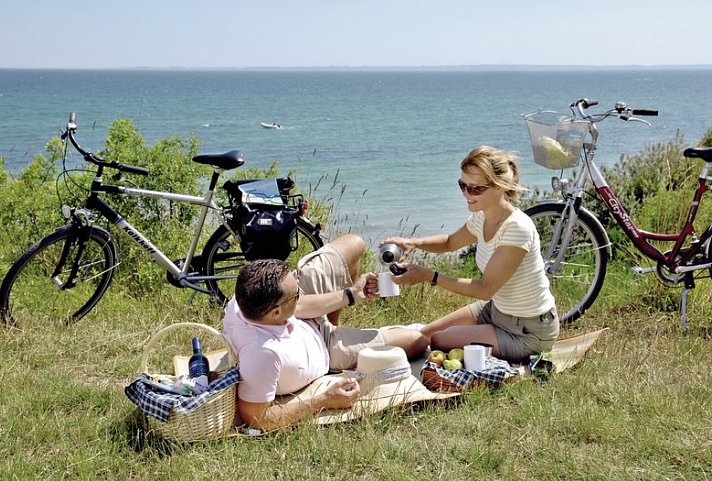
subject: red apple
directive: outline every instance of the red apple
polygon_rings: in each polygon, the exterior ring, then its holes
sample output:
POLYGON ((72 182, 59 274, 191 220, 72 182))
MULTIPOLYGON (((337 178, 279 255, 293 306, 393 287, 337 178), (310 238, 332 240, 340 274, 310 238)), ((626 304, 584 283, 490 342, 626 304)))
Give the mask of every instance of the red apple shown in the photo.
POLYGON ((444 352, 440 350, 434 350, 429 355, 427 360, 436 364, 439 366, 442 366, 444 361, 446 360, 446 356, 444 352))

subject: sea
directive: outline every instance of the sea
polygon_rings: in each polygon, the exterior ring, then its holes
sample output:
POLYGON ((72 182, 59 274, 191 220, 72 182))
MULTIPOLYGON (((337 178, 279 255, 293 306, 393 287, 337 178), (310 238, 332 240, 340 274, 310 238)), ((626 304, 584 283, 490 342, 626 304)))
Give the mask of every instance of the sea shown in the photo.
POLYGON ((0 153, 10 174, 16 175, 65 127, 70 112, 77 112, 77 139, 88 150, 101 151, 110 124, 118 118, 130 118, 149 144, 169 136, 194 136, 201 141, 200 153, 218 153, 236 149, 243 151, 247 167, 265 168, 277 159, 282 175, 291 172, 300 189, 333 206, 331 221, 324 228, 327 237, 348 231, 361 235, 372 245, 388 235, 427 235, 455 230, 467 219, 468 211, 456 183, 461 159, 475 146, 487 144, 519 153, 523 184, 533 190, 548 187, 551 176, 561 174, 534 164, 528 132, 522 114, 543 109, 569 113, 569 103, 586 96, 600 101, 592 111, 602 111, 621 101, 634 108, 659 109, 659 117, 648 117, 652 125, 611 120, 600 124, 598 165, 612 165, 624 154, 636 154, 653 143, 670 141, 681 133, 689 146, 695 144, 712 126, 712 67, 643 68, 483 67, 477 68, 370 69, 156 70, 0 70, 0 153), (280 130, 263 128, 260 123, 279 123, 280 130))

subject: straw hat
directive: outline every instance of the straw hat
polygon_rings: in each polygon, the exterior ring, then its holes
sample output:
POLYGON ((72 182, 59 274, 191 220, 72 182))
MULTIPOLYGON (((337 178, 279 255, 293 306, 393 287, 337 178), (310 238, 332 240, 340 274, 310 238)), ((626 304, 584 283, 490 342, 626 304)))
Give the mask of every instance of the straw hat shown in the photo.
POLYGON ((296 395, 278 398, 274 401, 279 404, 289 404, 305 402, 325 391, 331 385, 341 379, 355 379, 360 383, 361 395, 358 401, 348 410, 326 410, 314 416, 313 421, 318 424, 329 424, 348 421, 379 412, 394 406, 428 400, 439 400, 458 396, 460 393, 436 393, 428 390, 412 373, 405 351, 400 347, 383 346, 360 350, 356 371, 345 371, 339 374, 324 376, 316 380, 296 395))

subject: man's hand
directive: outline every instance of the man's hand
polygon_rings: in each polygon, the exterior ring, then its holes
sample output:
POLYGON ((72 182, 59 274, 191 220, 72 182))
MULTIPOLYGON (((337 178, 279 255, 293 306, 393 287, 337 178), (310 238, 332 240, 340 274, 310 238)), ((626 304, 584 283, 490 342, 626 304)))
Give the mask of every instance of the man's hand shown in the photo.
POLYGON ((281 404, 265 402, 261 403, 251 403, 238 398, 238 408, 241 419, 251 427, 268 431, 291 425, 311 414, 316 414, 325 409, 348 409, 357 401, 360 395, 360 385, 353 379, 338 379, 322 393, 306 402, 281 404))
POLYGON ((342 379, 335 384, 329 387, 322 395, 324 399, 322 406, 327 409, 348 409, 356 402, 360 395, 360 387, 357 381, 347 379, 342 379))
POLYGON ((361 275, 350 289, 354 295, 356 302, 370 299, 374 299, 378 297, 378 277, 372 273, 368 273, 361 275))

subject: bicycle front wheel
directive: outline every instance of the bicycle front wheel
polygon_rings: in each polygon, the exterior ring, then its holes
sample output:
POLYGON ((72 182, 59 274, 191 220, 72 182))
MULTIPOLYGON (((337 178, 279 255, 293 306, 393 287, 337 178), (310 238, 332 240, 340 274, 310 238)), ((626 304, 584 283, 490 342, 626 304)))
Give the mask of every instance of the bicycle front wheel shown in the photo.
POLYGON ((539 204, 524 211, 533 221, 540 236, 541 250, 550 283, 550 287, 555 299, 561 322, 570 323, 578 319, 594 302, 601 290, 604 280, 609 257, 607 236, 600 226, 587 211, 581 210, 574 226, 570 240, 567 245, 561 245, 561 232, 564 228, 563 213, 565 208, 565 204, 539 204), (558 268, 553 263, 562 249, 566 252, 558 268))
POLYGON ((115 247, 109 233, 102 229, 92 228, 84 242, 80 239, 87 234, 74 225, 66 225, 34 244, 11 266, 0 287, 0 318, 7 324, 41 323, 61 321, 66 324, 81 319, 95 306, 107 289, 112 279, 116 256, 115 247))
MULTIPOLYGON (((232 234, 225 226, 220 226, 212 235, 206 244, 202 254, 206 277, 217 276, 225 278, 207 280, 205 284, 223 306, 234 294, 236 279, 240 269, 247 261, 240 245, 240 239, 232 234)), ((305 255, 318 249, 324 245, 319 233, 319 229, 303 218, 298 218, 296 232, 296 250, 292 251, 285 261, 291 269, 296 268, 298 260, 305 255)))

